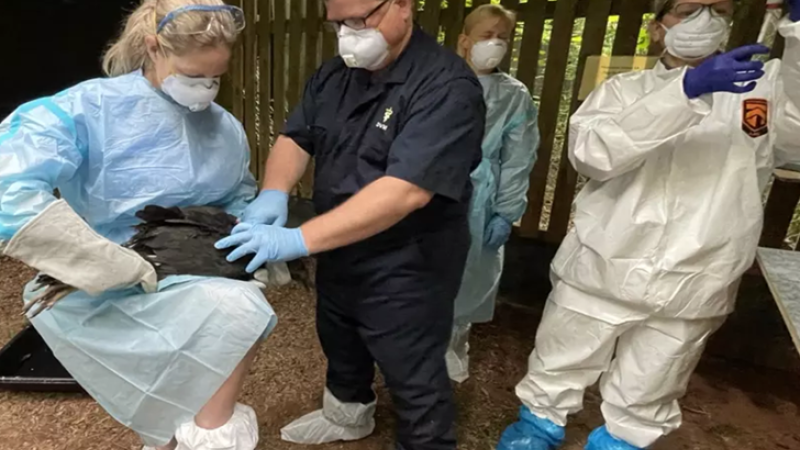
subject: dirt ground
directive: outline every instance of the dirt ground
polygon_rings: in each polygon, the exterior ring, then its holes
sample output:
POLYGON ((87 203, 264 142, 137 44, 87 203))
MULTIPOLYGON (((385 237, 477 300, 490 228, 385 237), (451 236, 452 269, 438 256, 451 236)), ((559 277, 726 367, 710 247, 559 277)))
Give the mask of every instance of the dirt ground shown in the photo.
MULTIPOLYGON (((707 356, 694 376, 684 402, 684 425, 680 430, 658 443, 654 450, 757 450, 800 449, 800 393, 795 373, 730 362, 707 356)), ((280 317, 279 327, 263 347, 245 389, 243 401, 256 409, 261 425, 261 450, 304 449, 279 441, 279 428, 295 418, 320 406, 325 364, 315 333, 313 296, 293 287, 270 293, 269 298, 280 317)), ((502 304, 494 323, 476 328, 472 344, 473 377, 457 388, 458 412, 459 448, 469 450, 492 450, 505 425, 513 421, 518 407, 513 388, 524 372, 527 356, 532 347, 539 316, 537 311, 502 304)), ((0 392, 0 450, 111 449, 139 450, 140 446, 134 434, 118 424, 87 396, 73 395, 0 392)), ((0 259, 0 347, 25 325, 19 315, 21 287, 33 274, 19 265, 0 259)), ((390 403, 385 391, 381 389, 376 434, 361 442, 309 448, 358 450, 391 448, 393 427, 390 403)), ((587 394, 584 411, 575 416, 568 428, 566 450, 580 450, 591 429, 602 423, 597 392, 593 390, 587 394)), ((741 335, 740 330, 722 330, 721 336, 741 335)), ((739 326, 735 320, 725 326, 739 326)))

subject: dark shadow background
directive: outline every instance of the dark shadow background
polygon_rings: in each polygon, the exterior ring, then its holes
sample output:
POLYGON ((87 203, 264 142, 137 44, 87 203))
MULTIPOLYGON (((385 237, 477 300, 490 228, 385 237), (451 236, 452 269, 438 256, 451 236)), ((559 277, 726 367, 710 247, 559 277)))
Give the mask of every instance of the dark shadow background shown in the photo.
POLYGON ((40 97, 54 94, 81 81, 102 75, 101 60, 103 52, 108 42, 116 36, 125 16, 139 3, 135 0, 0 0, 0 40, 3 44, 0 66, 0 121, 21 104, 40 97))

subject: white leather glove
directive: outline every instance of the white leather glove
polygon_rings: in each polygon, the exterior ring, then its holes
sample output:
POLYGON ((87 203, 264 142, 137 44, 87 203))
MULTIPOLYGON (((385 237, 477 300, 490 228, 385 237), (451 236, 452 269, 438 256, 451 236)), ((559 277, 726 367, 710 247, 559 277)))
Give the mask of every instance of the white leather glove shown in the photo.
POLYGON ((254 273, 254 279, 262 283, 269 288, 275 288, 284 286, 292 281, 291 275, 286 264, 282 262, 280 263, 268 263, 265 267, 258 270, 254 273))
POLYGON ((158 280, 154 267, 134 251, 123 247, 99 235, 62 199, 52 203, 18 231, 7 244, 3 254, 21 261, 47 275, 93 296, 99 295, 106 291, 127 288, 140 284, 147 293, 156 292, 158 280))

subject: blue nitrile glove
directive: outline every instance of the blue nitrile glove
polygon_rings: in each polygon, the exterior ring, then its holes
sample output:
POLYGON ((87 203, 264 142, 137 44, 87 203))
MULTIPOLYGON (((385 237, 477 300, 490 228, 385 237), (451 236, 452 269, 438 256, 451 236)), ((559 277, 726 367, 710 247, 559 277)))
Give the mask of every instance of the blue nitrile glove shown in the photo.
POLYGON ((789 0, 790 9, 790 13, 789 18, 794 22, 800 21, 800 0, 789 0))
POLYGON ((696 98, 702 95, 717 92, 747 93, 753 91, 756 86, 756 81, 764 75, 764 63, 760 61, 750 61, 755 54, 768 54, 771 49, 762 45, 748 45, 708 59, 696 68, 688 70, 683 81, 684 91, 689 98, 696 98), (736 82, 751 82, 741 87, 736 82))
POLYGON ((521 406, 519 416, 519 421, 506 428, 495 450, 555 450, 561 445, 565 437, 565 432, 564 427, 559 426, 547 419, 540 418, 531 413, 527 407, 521 406))
POLYGON ((596 429, 590 434, 587 445, 585 446, 585 450, 645 450, 627 443, 610 435, 605 426, 596 429))
POLYGON ((497 250, 507 242, 510 236, 512 230, 513 224, 501 216, 495 215, 488 223, 486 227, 484 239, 484 244, 488 249, 497 250))
POLYGON ((246 268, 247 273, 253 273, 266 263, 271 263, 289 261, 310 255, 300 228, 290 229, 272 225, 253 225, 250 229, 220 240, 214 245, 218 249, 226 249, 232 247, 237 247, 227 256, 227 261, 233 262, 249 254, 256 255, 246 268))
POLYGON ((286 224, 288 216, 288 203, 289 197, 287 193, 276 190, 264 190, 246 207, 240 224, 231 233, 236 234, 249 230, 252 226, 261 224, 270 225, 283 226, 286 224))

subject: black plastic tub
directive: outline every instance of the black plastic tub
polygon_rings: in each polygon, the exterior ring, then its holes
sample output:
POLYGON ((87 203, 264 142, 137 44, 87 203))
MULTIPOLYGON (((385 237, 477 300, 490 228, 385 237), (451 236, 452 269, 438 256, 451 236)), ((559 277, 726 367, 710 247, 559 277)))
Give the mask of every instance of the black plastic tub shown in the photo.
POLYGON ((85 392, 60 363, 35 329, 29 325, 0 350, 0 390, 13 391, 42 392, 85 392))

